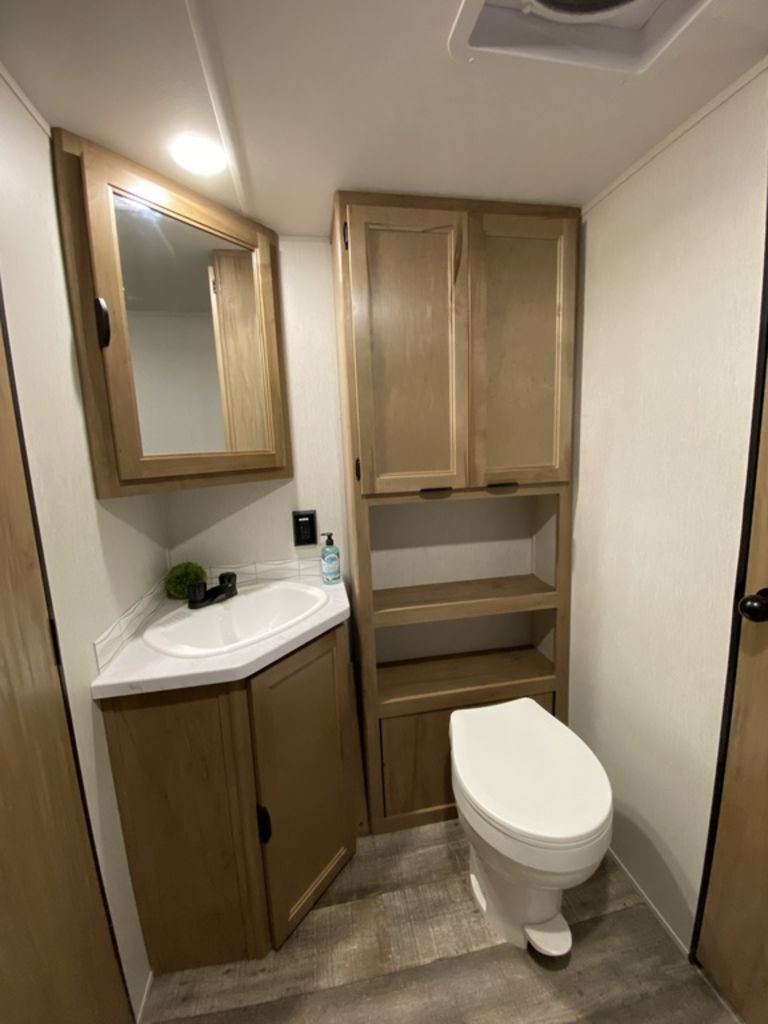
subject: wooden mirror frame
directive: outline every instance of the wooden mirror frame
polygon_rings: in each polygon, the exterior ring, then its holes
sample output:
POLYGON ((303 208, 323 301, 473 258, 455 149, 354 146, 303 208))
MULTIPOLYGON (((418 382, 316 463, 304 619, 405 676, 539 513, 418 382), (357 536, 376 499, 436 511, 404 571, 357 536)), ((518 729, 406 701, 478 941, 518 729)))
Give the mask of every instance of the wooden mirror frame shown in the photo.
POLYGON ((280 328, 276 234, 270 229, 118 155, 60 129, 54 129, 53 144, 60 223, 96 491, 99 498, 131 494, 291 476, 290 438, 280 328), (171 217, 253 251, 269 411, 271 445, 264 450, 143 454, 113 204, 113 193, 130 196, 171 217), (104 297, 111 316, 110 345, 100 348, 95 311, 96 297, 104 297))

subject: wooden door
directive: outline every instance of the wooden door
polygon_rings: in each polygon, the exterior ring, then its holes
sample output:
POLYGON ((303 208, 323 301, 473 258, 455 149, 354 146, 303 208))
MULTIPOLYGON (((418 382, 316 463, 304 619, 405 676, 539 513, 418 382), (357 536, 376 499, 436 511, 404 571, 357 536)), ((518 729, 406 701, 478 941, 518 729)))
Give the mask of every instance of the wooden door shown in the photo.
POLYGON ((256 292, 247 286, 253 279, 253 253, 245 251, 221 250, 213 253, 209 276, 221 400, 228 450, 266 450, 272 447, 272 419, 268 393, 265 351, 259 328, 261 321, 256 292))
POLYGON ((3 485, 0 491, 2 615, 0 621, 2 668, 0 675, 0 991, 1 1015, 5 1023, 58 1022, 62 1024, 128 1024, 132 1019, 103 900, 79 785, 65 701, 53 653, 46 595, 9 376, 4 336, 0 341, 0 463, 3 485))
POLYGON ((343 730, 346 716, 347 664, 345 631, 340 628, 309 644, 259 674, 251 682, 251 712, 265 864, 273 943, 278 947, 294 929, 354 852, 354 833, 344 776, 343 730))
POLYGON ((470 219, 471 311, 471 426, 472 450, 471 483, 477 486, 509 482, 567 481, 570 476, 572 421, 573 362, 578 221, 574 218, 477 212, 470 219))
POLYGON ((759 446, 746 577, 746 595, 739 603, 741 620, 730 729, 720 808, 706 900, 696 955, 715 985, 749 1024, 763 1024, 768 1018, 768 589, 768 484, 768 403, 764 404, 759 446))
POLYGON ((463 211, 382 206, 350 206, 347 213, 355 368, 362 490, 365 494, 467 486, 468 336, 468 299, 467 214, 463 211))
POLYGON ((221 684, 114 698, 103 702, 112 767, 133 886, 150 964, 156 974, 260 957, 271 949, 261 853, 256 820, 256 800, 246 684, 221 684))

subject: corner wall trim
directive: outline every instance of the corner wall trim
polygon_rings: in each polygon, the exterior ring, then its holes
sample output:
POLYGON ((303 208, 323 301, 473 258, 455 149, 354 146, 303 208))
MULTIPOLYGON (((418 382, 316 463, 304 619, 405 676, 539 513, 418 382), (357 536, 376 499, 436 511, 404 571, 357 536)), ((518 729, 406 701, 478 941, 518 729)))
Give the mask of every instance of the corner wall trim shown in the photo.
POLYGON ((768 71, 768 58, 765 58, 720 93, 670 133, 660 142, 624 171, 617 178, 582 207, 582 219, 587 219, 590 213, 613 193, 716 110, 761 75, 768 71))
POLYGON ((47 136, 50 137, 51 133, 51 127, 47 121, 32 103, 21 88, 2 63, 0 63, 0 78, 47 136))

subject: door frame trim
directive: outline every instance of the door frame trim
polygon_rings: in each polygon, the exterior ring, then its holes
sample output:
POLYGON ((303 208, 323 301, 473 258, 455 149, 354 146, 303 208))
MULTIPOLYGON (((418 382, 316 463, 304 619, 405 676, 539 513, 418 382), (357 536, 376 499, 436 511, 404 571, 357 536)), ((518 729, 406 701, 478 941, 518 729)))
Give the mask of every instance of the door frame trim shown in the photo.
MULTIPOLYGON (((0 279, 0 358, 4 358, 6 362, 11 399, 32 524, 48 618, 55 631, 56 622, 27 450, 17 386, 2 283, 0 279)), ((131 1000, 125 973, 117 942, 102 871, 97 852, 86 796, 67 687, 59 649, 51 651, 59 681, 65 719, 78 791, 82 805, 87 837, 94 863, 96 878, 104 909, 111 943, 129 1012, 133 1019, 137 1019, 131 1000)))
POLYGON ((689 955, 689 960, 696 966, 701 966, 697 954, 711 875, 722 800, 732 721, 741 631, 741 619, 737 607, 739 600, 744 596, 754 510, 758 461, 764 405, 767 399, 768 379, 766 372, 768 368, 768 219, 767 215, 763 257, 762 292, 750 436, 739 548, 733 598, 731 627, 722 716, 712 802, 703 869, 689 955))

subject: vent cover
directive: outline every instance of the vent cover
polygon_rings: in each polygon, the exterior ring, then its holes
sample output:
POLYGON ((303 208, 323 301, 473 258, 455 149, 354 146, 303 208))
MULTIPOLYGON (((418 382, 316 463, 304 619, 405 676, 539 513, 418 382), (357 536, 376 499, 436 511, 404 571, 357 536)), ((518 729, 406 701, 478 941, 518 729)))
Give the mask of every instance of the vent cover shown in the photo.
POLYGON ((520 57, 636 73, 644 72, 712 0, 462 0, 448 43, 449 52, 456 60, 473 61, 480 57, 520 57))
POLYGON ((610 11, 623 7, 635 0, 531 0, 531 6, 535 9, 540 8, 577 17, 610 11))

